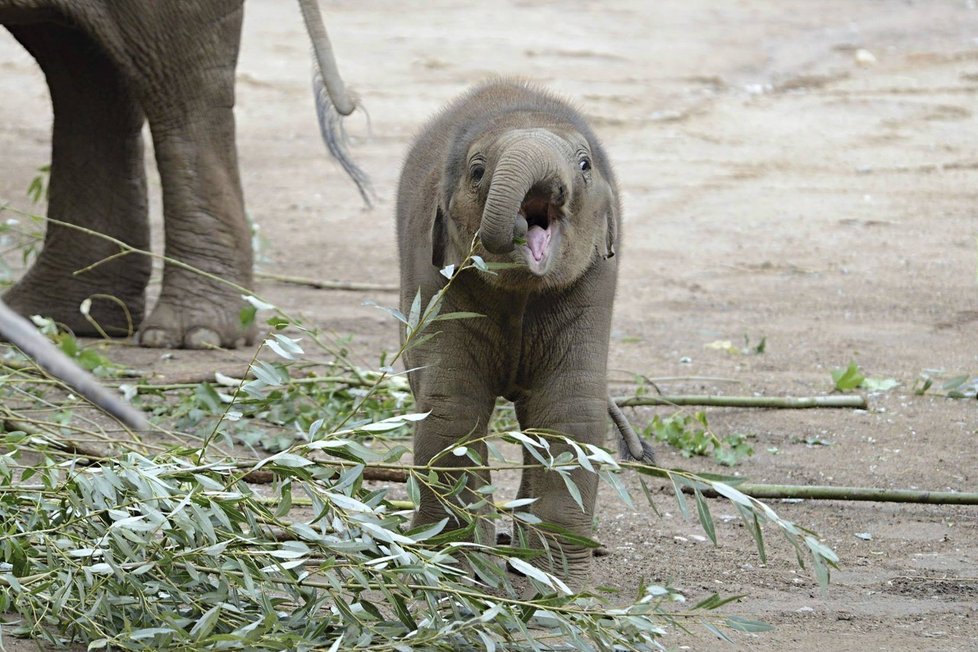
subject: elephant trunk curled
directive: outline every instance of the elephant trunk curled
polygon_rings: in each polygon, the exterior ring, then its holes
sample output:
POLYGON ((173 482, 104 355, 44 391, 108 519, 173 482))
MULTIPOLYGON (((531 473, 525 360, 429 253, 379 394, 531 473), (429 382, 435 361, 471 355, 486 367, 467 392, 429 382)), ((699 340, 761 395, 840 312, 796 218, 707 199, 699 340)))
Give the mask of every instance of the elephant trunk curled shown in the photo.
POLYGON ((493 174, 480 225, 480 239, 486 250, 495 254, 505 254, 514 250, 514 240, 526 237, 528 227, 525 217, 519 213, 524 199, 535 185, 558 177, 564 164, 557 138, 548 133, 549 138, 541 136, 524 138, 508 146, 500 158, 493 174))

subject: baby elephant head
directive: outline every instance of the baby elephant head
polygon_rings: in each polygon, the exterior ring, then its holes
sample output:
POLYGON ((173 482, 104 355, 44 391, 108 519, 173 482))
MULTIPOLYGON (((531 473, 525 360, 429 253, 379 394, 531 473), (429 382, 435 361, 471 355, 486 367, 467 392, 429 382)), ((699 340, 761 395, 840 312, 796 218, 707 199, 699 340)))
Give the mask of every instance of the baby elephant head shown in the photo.
POLYGON ((527 116, 513 115, 514 124, 490 124, 485 130, 456 144, 456 155, 445 178, 441 205, 433 229, 433 261, 436 265, 445 262, 445 246, 451 246, 456 257, 466 250, 478 230, 485 257, 491 261, 516 263, 519 268, 501 273, 496 282, 552 286, 572 284, 598 258, 612 258, 617 236, 618 207, 614 181, 603 153, 586 126, 544 119, 542 124, 527 124, 527 116))

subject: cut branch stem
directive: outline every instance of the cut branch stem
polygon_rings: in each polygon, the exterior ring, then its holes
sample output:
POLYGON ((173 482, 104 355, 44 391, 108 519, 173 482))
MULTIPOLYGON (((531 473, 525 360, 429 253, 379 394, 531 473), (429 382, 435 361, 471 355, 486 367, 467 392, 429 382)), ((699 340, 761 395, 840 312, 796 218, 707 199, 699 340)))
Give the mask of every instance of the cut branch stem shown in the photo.
MULTIPOLYGON (((741 493, 759 499, 793 499, 859 501, 954 505, 978 505, 978 493, 875 488, 871 487, 851 487, 847 486, 752 484, 735 485, 741 493)), ((717 498, 723 497, 711 489, 701 489, 701 493, 706 497, 717 498)), ((693 493, 692 487, 683 487, 684 492, 693 493)))
POLYGON ((690 406, 794 409, 825 408, 852 408, 867 409, 867 402, 864 396, 852 395, 801 397, 727 396, 691 395, 678 395, 674 396, 662 395, 661 396, 617 397, 614 400, 619 407, 654 406, 690 406))

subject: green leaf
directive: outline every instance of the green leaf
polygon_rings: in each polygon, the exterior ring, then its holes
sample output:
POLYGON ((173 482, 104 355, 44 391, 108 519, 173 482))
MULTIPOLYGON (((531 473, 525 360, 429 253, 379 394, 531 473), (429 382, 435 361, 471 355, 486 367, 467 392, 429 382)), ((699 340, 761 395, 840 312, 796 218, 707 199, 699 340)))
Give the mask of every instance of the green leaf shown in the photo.
POLYGON ((410 309, 407 321, 408 333, 410 333, 417 329, 420 320, 421 312, 421 290, 419 289, 415 296, 410 309))
POLYGON ((449 521, 447 517, 432 525, 422 525, 409 531, 405 534, 416 541, 424 541, 440 534, 449 521))
POLYGON ((562 472, 558 472, 566 487, 569 493, 583 513, 584 510, 581 493, 569 473, 562 472))
POLYGON ((715 636, 722 641, 726 643, 734 644, 735 642, 726 634, 715 625, 712 623, 706 622, 703 627, 715 636))
POLYGON ((762 563, 767 563, 766 552, 762 531, 758 515, 752 509, 739 504, 735 504, 746 527, 754 539, 756 548, 760 559, 762 563))
POLYGON ((458 312, 453 312, 441 314, 429 321, 443 321, 464 319, 485 318, 484 314, 474 312, 456 311, 458 312))
POLYGON ((288 380, 288 373, 262 360, 255 360, 250 368, 256 379, 268 386, 273 387, 281 385, 288 380))
POLYGON ((710 513, 708 504, 698 488, 694 488, 694 493, 696 501, 698 516, 701 524, 705 532, 715 546, 717 543, 714 523, 710 513))
POLYGON ((774 629, 771 625, 760 621, 756 621, 736 616, 731 616, 726 619, 725 624, 730 628, 739 631, 750 633, 757 633, 771 631, 774 629))
POLYGON ((967 382, 970 376, 966 374, 950 378, 942 384, 942 389, 947 390, 951 390, 958 389, 967 382))
POLYGON ((255 319, 257 314, 257 308, 250 304, 243 307, 239 312, 239 322, 242 327, 248 327, 255 323, 255 319))
POLYGON ((301 468, 314 464, 311 460, 292 453, 282 452, 265 459, 256 464, 255 469, 258 469, 269 463, 273 463, 280 466, 291 468, 301 468))
POLYGON ((722 482, 714 482, 710 485, 716 492, 734 502, 748 507, 752 505, 750 498, 738 490, 722 482))
POLYGON ((412 472, 408 478, 406 485, 406 490, 410 501, 416 506, 420 504, 420 490, 416 475, 412 472))
POLYGON ((843 392, 858 388, 863 382, 865 378, 858 365, 853 360, 846 369, 834 369, 831 373, 836 391, 843 392))
POLYGON ((274 333, 271 337, 266 339, 263 343, 280 356, 288 360, 294 360, 296 356, 304 353, 303 349, 298 345, 297 341, 282 334, 278 333, 274 333))
POLYGON ((281 518, 287 515, 291 509, 292 505, 292 482, 290 478, 283 483, 279 496, 279 502, 274 513, 276 518, 281 518))
POLYGON ((669 478, 672 483, 677 502, 681 513, 684 518, 688 520, 690 517, 690 513, 687 502, 683 493, 682 488, 680 483, 685 484, 685 482, 679 479, 679 477, 673 474, 669 474, 669 478))
POLYGON ((895 379, 891 378, 876 378, 866 377, 859 387, 871 392, 885 392, 898 387, 901 383, 895 379))
POLYGON ((621 481, 617 472, 613 471, 602 471, 599 476, 607 482, 610 486, 614 488, 621 500, 630 508, 634 509, 634 504, 628 491, 621 481))
POLYGON ((190 636, 196 641, 200 641, 209 635, 217 623, 223 606, 219 604, 213 607, 203 614, 198 621, 189 632, 190 636))
POLYGON ((744 595, 735 595, 723 597, 716 593, 715 593, 695 605, 692 609, 714 610, 726 604, 739 601, 748 596, 744 595))
POLYGON ((558 535, 560 539, 564 540, 565 542, 591 549, 599 548, 601 544, 592 538, 574 533, 562 526, 547 522, 540 522, 536 529, 558 535))
POLYGON ((521 559, 514 557, 509 557, 505 559, 516 571, 551 588, 555 588, 553 583, 548 574, 529 563, 521 559))

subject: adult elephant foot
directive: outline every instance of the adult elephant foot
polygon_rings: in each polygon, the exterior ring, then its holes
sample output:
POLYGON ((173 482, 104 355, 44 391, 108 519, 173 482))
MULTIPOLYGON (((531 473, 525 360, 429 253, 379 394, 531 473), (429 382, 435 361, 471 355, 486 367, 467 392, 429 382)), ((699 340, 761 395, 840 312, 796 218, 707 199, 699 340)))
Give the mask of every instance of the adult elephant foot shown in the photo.
POLYGON ((16 312, 25 316, 39 315, 50 318, 80 336, 100 336, 105 335, 124 337, 133 335, 143 319, 145 306, 144 289, 149 273, 148 260, 134 257, 131 264, 125 264, 125 259, 119 259, 106 264, 108 273, 94 273, 97 269, 77 276, 65 271, 63 263, 56 266, 46 265, 43 253, 41 258, 2 298, 16 312), (87 317, 81 310, 87 299, 87 317))
POLYGON ((163 292, 150 316, 144 322, 139 335, 139 342, 142 346, 154 348, 184 348, 188 349, 235 348, 253 343, 255 330, 253 325, 246 326, 242 324, 240 314, 244 306, 239 293, 216 289, 213 285, 198 284, 194 291, 185 291, 180 294, 163 292))
POLYGON ((150 276, 151 259, 135 253, 120 256, 119 240, 137 251, 149 249, 146 188, 141 131, 144 116, 124 76, 87 34, 73 27, 53 22, 7 26, 10 31, 36 59, 47 78, 54 115, 47 224, 43 249, 31 269, 4 297, 8 305, 23 316, 38 314, 55 319, 79 335, 129 336, 139 327, 144 313, 144 290, 150 276), (87 319, 80 307, 90 299, 87 319), (103 234, 112 240, 92 234, 103 234))

